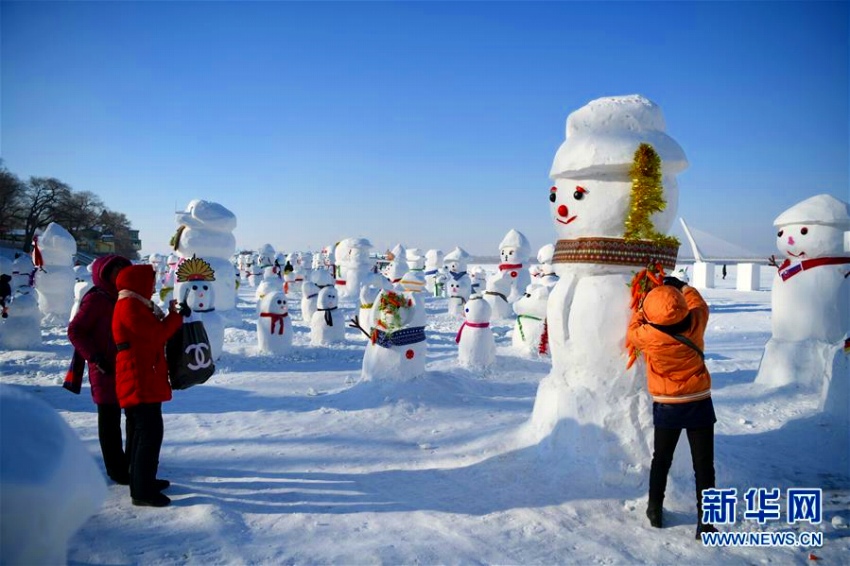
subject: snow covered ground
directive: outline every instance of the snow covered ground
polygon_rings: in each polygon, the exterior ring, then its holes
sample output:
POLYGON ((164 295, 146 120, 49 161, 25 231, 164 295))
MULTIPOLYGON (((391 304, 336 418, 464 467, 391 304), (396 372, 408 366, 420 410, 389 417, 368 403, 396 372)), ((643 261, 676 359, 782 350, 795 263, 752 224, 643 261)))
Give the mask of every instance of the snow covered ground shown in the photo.
MULTIPOLYGON (((680 443, 665 504, 666 529, 652 529, 645 518, 646 486, 638 489, 579 484, 558 471, 558 460, 570 455, 552 454, 543 445, 517 450, 511 440, 530 416, 538 382, 550 371, 547 359, 521 359, 510 350, 509 325, 495 325, 499 360, 487 374, 458 368, 454 338, 460 322, 445 314, 445 299, 428 301, 428 375, 405 385, 357 384, 363 352, 362 337, 349 328, 346 346, 310 347, 307 325, 298 318, 298 300, 289 300, 295 331, 293 354, 280 358, 256 355, 253 289, 244 284, 237 299, 243 325, 226 330, 224 354, 211 381, 174 394, 174 401, 164 404, 165 432, 159 475, 172 481, 170 508, 134 508, 125 486, 110 484, 106 502, 71 542, 68 557, 72 564, 259 564, 351 564, 802 563, 813 553, 828 563, 845 563, 850 553, 850 482, 833 463, 850 449, 848 423, 825 425, 816 416, 817 395, 789 388, 765 392, 753 384, 763 347, 770 336, 770 286, 773 268, 762 268, 762 292, 737 292, 732 267, 728 278, 704 293, 712 308, 706 347, 716 409, 716 462, 718 487, 736 487, 740 494, 752 487, 823 487, 824 522, 819 525, 745 521, 740 499, 736 524, 721 531, 822 531, 823 548, 707 548, 694 539, 694 490, 686 440, 680 443)), ((44 347, 36 351, 0 351, 1 383, 14 384, 47 401, 77 431, 102 469, 97 438, 96 415, 88 390, 76 397, 59 386, 72 352, 63 327, 46 331, 44 347)))

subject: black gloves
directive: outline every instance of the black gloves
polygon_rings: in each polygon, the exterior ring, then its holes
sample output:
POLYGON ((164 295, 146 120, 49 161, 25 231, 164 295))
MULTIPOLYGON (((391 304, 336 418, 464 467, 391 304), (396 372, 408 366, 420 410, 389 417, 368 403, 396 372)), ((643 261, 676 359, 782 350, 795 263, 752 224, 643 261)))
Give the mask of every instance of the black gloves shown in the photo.
POLYGON ((675 277, 669 276, 665 276, 662 281, 663 285, 671 286, 681 291, 681 289, 687 284, 680 280, 675 277))
POLYGON ((178 314, 182 315, 184 317, 188 317, 191 315, 192 311, 186 302, 180 302, 177 309, 178 314))

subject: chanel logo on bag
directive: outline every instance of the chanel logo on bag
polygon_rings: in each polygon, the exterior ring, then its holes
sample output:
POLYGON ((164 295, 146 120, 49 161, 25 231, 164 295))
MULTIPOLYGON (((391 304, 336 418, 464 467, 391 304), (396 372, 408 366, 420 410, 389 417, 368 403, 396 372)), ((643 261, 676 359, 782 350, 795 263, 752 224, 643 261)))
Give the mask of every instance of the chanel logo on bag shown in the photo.
POLYGON ((188 368, 193 371, 209 367, 212 363, 211 355, 204 350, 209 350, 209 345, 205 343, 198 343, 196 344, 191 344, 186 347, 185 352, 188 356, 194 354, 195 360, 195 364, 191 363, 187 364, 188 368))

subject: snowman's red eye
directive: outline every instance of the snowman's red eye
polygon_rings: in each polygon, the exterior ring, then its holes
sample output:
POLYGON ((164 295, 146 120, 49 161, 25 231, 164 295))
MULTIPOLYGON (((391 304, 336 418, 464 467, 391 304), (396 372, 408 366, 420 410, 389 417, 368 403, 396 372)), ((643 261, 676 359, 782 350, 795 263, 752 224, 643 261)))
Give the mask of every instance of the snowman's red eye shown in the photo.
POLYGON ((782 237, 784 232, 785 231, 781 230, 777 233, 777 237, 782 237))
POLYGON ((806 235, 808 233, 808 229, 807 227, 803 227, 800 232, 801 232, 802 235, 806 235))

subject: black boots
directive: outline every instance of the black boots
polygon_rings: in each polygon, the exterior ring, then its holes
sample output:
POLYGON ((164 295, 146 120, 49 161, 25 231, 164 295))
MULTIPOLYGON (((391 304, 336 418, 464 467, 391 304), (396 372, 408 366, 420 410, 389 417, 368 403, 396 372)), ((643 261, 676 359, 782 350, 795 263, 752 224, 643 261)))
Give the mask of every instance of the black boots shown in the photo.
POLYGON ((663 510, 661 502, 657 502, 649 501, 646 511, 646 515, 648 518, 652 527, 658 528, 662 528, 662 520, 663 510))
POLYGON ((702 523, 700 519, 697 524, 696 530, 696 534, 695 536, 696 540, 700 540, 702 533, 714 532, 718 532, 717 528, 712 524, 702 523))
POLYGON ((135 506, 163 507, 168 506, 171 502, 170 498, 161 493, 156 493, 155 495, 145 498, 132 498, 132 504, 135 506))

